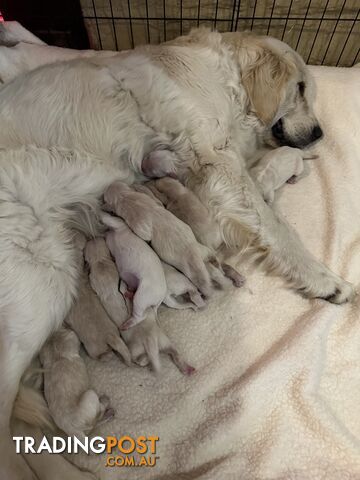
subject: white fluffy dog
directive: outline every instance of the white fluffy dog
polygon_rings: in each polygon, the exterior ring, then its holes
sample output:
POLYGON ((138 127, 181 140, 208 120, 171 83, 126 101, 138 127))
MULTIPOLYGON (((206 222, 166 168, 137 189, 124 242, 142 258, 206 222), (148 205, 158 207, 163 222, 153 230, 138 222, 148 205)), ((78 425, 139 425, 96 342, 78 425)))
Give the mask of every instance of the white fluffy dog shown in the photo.
POLYGON ((79 273, 78 249, 74 244, 72 228, 75 224, 85 229, 89 213, 95 216, 100 196, 113 179, 120 176, 119 170, 90 157, 53 149, 48 150, 30 147, 0 152, 0 296, 1 300, 0 321, 0 380, 1 388, 0 431, 0 478, 8 480, 33 478, 21 456, 16 455, 10 438, 9 420, 21 375, 50 334, 62 324, 76 296, 79 273))
POLYGON ((220 225, 223 239, 227 245, 236 248, 251 243, 265 258, 265 265, 288 278, 295 287, 310 297, 321 297, 340 304, 353 296, 353 288, 319 262, 305 249, 297 236, 280 216, 267 206, 247 171, 245 162, 252 159, 263 141, 273 145, 289 145, 293 147, 304 147, 321 136, 322 132, 312 111, 313 82, 301 58, 285 44, 277 40, 238 33, 221 34, 201 29, 166 44, 140 48, 122 55, 54 64, 30 72, 5 85, 0 92, 0 145, 4 148, 32 142, 45 147, 53 144, 89 151, 118 167, 129 183, 142 176, 141 164, 145 156, 159 147, 168 146, 178 157, 177 171, 181 180, 197 193, 203 203, 210 206, 212 213, 220 225))
POLYGON ((312 256, 284 220, 265 203, 246 167, 263 143, 303 148, 321 136, 322 132, 312 111, 313 83, 302 59, 285 44, 277 40, 238 33, 223 34, 197 29, 189 35, 159 46, 150 46, 112 57, 101 56, 46 66, 15 78, 0 89, 0 146, 3 150, 0 155, 0 224, 0 328, 1 332, 0 363, 0 477, 8 480, 33 478, 31 472, 14 452, 9 433, 9 419, 21 374, 50 332, 61 324, 76 294, 77 272, 67 221, 74 220, 85 228, 87 214, 96 206, 96 200, 110 183, 120 177, 130 182, 144 178, 141 168, 142 161, 151 151, 165 147, 176 153, 178 178, 196 193, 220 225, 222 239, 227 246, 239 248, 249 244, 265 259, 265 266, 288 278, 292 285, 309 297, 321 297, 336 303, 345 302, 353 296, 353 288, 312 256), (32 149, 8 151, 25 144, 34 144, 47 148, 53 145, 89 152, 96 159, 64 158, 63 154, 32 149), (80 209, 74 207, 80 204, 88 206, 80 209))

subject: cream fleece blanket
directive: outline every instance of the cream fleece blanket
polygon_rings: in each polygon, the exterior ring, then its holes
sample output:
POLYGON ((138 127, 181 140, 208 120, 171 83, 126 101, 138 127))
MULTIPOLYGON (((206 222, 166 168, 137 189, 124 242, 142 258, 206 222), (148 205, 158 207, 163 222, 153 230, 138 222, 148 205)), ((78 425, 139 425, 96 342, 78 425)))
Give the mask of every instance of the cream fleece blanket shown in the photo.
MULTIPOLYGON (((116 419, 98 430, 99 435, 156 435, 160 437, 157 452, 159 459, 155 467, 106 468, 105 455, 73 456, 74 462, 97 473, 100 479, 152 480, 200 479, 198 480, 309 479, 343 480, 360 478, 360 298, 351 305, 337 306, 319 300, 309 301, 288 289, 280 279, 273 278, 240 265, 240 270, 247 275, 247 288, 218 294, 203 312, 198 313, 163 310, 160 316, 162 326, 188 361, 197 368, 197 373, 191 378, 185 378, 167 358, 163 359, 163 372, 157 377, 146 368, 127 368, 115 359, 109 363, 88 361, 93 383, 99 392, 108 394, 117 413, 116 419)), ((311 174, 295 185, 287 185, 281 193, 277 206, 299 233, 308 248, 334 270, 356 285, 360 277, 360 70, 314 67, 313 71, 318 83, 317 112, 326 137, 315 149, 321 157, 311 164, 311 174)))

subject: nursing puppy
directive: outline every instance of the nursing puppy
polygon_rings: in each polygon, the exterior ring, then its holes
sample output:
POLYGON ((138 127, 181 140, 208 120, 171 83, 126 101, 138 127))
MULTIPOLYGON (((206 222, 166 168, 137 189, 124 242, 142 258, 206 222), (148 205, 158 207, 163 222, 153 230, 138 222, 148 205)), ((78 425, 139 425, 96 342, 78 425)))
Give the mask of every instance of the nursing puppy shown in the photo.
MULTIPOLYGON (((220 226, 212 216, 210 212, 194 193, 183 185, 177 180, 169 177, 165 177, 160 179, 145 183, 148 190, 143 193, 151 192, 168 210, 185 223, 190 226, 196 238, 201 244, 205 245, 214 251, 218 250, 222 242, 221 231, 220 226)), ((215 254, 212 267, 213 272, 212 279, 217 281, 218 285, 225 287, 231 284, 224 276, 230 278, 233 284, 237 287, 241 287, 245 282, 245 278, 233 268, 225 263, 218 264, 215 259, 215 254)))
POLYGON ((164 273, 160 260, 154 251, 143 240, 133 233, 124 221, 118 218, 105 214, 102 216, 103 223, 112 229, 105 234, 106 244, 115 260, 120 277, 126 284, 128 289, 128 293, 132 298, 132 313, 125 323, 122 324, 121 331, 144 321, 152 310, 156 316, 157 309, 163 301, 166 295, 167 289, 164 273))
MULTIPOLYGON (((104 238, 99 237, 88 242, 85 249, 85 260, 89 266, 90 272, 89 277, 91 286, 98 296, 105 310, 116 325, 121 328, 123 324, 128 318, 128 311, 123 297, 119 290, 119 273, 112 259, 104 238)), ((195 286, 190 281, 190 280, 173 267, 163 262, 161 263, 164 271, 167 289, 163 303, 171 308, 180 309, 192 308, 196 310, 205 306, 205 303, 195 286)))
POLYGON ((284 146, 269 152, 263 156, 258 165, 251 170, 251 174, 258 183, 263 194, 264 200, 268 203, 272 203, 275 195, 275 191, 281 187, 287 182, 295 183, 296 179, 304 172, 304 160, 313 159, 317 156, 310 156, 305 152, 299 149, 284 146))
POLYGON ((156 189, 156 196, 152 190, 154 189, 151 186, 151 182, 147 182, 147 184, 146 185, 141 183, 135 183, 131 186, 133 190, 138 192, 143 193, 151 197, 159 206, 163 206, 165 204, 164 203, 161 198, 160 194, 156 189))
POLYGON ((171 308, 178 309, 184 309, 189 308, 196 310, 205 306, 205 302, 196 288, 190 281, 190 280, 173 267, 163 262, 162 263, 167 286, 167 293, 163 303, 171 308))
POLYGON ((104 193, 105 206, 125 220, 128 225, 139 237, 148 242, 163 261, 173 266, 186 275, 204 296, 209 296, 211 292, 210 276, 204 263, 210 256, 211 251, 197 242, 189 226, 182 222, 169 212, 155 202, 149 197, 139 192, 135 192, 122 182, 116 182, 104 193))
MULTIPOLYGON (((104 308, 115 323, 120 328, 128 318, 130 313, 133 309, 133 302, 138 302, 134 294, 133 299, 126 302, 119 290, 119 275, 104 239, 99 237, 88 242, 85 249, 85 258, 90 268, 90 282, 92 287, 97 293, 104 308)), ((122 331, 122 335, 129 350, 133 362, 143 366, 150 364, 157 373, 160 369, 160 359, 159 354, 162 352, 170 355, 174 362, 183 373, 187 374, 191 373, 192 369, 181 357, 173 346, 168 338, 157 324, 154 309, 149 308, 144 321, 134 327, 122 331)), ((185 293, 184 283, 188 282, 187 288, 195 292, 194 297, 199 303, 203 302, 195 287, 184 276, 177 272, 181 279, 182 293, 185 293)), ((168 286, 165 302, 170 295, 168 286)), ((148 284, 147 288, 153 289, 153 286, 148 284)), ((114 219, 108 219, 111 224, 114 219)), ((121 227, 116 221, 116 227, 121 227)), ((142 255, 142 249, 137 254, 142 255)), ((147 296, 152 296, 151 292, 147 296)))
POLYGON ((101 237, 97 237, 87 243, 85 250, 85 259, 90 270, 89 277, 91 287, 96 293, 107 314, 117 327, 121 328, 123 324, 128 318, 128 311, 123 297, 119 290, 119 284, 120 280, 118 271, 114 262, 111 257, 110 252, 106 244, 105 239, 101 237))
POLYGON ((198 242, 214 250, 219 248, 223 240, 221 236, 221 230, 211 212, 199 199, 194 193, 183 185, 177 180, 169 177, 165 177, 160 179, 145 183, 152 192, 165 206, 168 210, 185 223, 190 226, 198 242))
POLYGON ((186 375, 190 375, 195 372, 195 368, 189 365, 181 356, 171 343, 169 339, 161 329, 157 323, 155 312, 153 310, 149 312, 147 317, 142 323, 122 331, 122 335, 130 350, 133 361, 140 366, 145 366, 150 363, 154 371, 157 373, 161 370, 160 353, 168 354, 181 373, 186 375))
POLYGON ((104 396, 99 398, 96 392, 91 388, 85 363, 79 354, 80 343, 75 333, 62 327, 45 345, 40 352, 40 359, 44 369, 44 393, 52 416, 57 426, 69 436, 76 436, 81 439, 94 428, 101 421, 110 420, 114 415, 114 411, 108 408, 109 400, 104 396))
MULTIPOLYGON (((82 270, 79 281, 79 288, 77 300, 66 317, 65 322, 70 328, 76 332, 90 357, 96 359, 104 360, 108 359, 113 350, 120 354, 128 366, 131 363, 129 351, 123 341, 116 326, 112 322, 100 301, 102 297, 98 297, 90 286, 91 280, 91 272, 84 271, 84 248, 88 246, 86 239, 83 234, 75 233, 74 238, 74 242, 78 252, 79 266, 82 270)), ((112 293, 109 288, 108 296, 112 293)), ((122 315, 121 309, 118 314, 122 315)))
POLYGON ((117 327, 110 319, 102 304, 90 285, 87 272, 83 272, 79 284, 78 298, 65 320, 65 322, 71 329, 75 331, 85 348, 89 356, 94 359, 107 360, 112 350, 119 354, 127 365, 131 364, 130 354, 120 335, 117 327))

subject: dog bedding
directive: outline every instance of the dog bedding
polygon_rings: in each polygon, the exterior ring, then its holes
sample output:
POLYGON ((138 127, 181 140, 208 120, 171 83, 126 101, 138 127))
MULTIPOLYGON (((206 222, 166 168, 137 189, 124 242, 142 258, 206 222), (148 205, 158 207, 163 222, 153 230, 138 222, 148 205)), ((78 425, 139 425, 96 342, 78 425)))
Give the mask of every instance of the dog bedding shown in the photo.
MULTIPOLYGON (((360 301, 357 297, 352 304, 337 306, 321 300, 306 300, 293 291, 280 279, 266 275, 242 261, 237 268, 248 277, 245 287, 217 293, 202 312, 160 309, 159 320, 166 333, 197 372, 190 377, 183 376, 169 359, 163 357, 163 368, 158 377, 145 367, 128 368, 116 358, 106 363, 87 359, 92 382, 99 393, 109 395, 117 417, 96 430, 95 435, 121 437, 158 436, 156 465, 152 467, 106 467, 107 455, 74 455, 70 459, 82 468, 88 468, 102 480, 124 479, 129 480, 229 480, 310 479, 343 480, 360 478, 360 419, 358 415, 360 388, 360 301)), ((317 83, 316 111, 326 137, 311 151, 320 157, 310 163, 310 174, 295 185, 285 185, 275 205, 298 232, 306 246, 333 270, 357 285, 360 271, 360 70, 323 67, 311 67, 317 83)))

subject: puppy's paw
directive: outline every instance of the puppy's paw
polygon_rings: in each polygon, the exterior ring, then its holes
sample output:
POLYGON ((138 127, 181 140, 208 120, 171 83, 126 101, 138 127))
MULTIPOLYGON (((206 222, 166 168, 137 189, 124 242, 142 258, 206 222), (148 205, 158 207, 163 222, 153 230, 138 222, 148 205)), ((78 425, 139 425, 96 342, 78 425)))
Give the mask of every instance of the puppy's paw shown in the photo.
POLYGON ((134 363, 135 363, 140 366, 143 367, 147 366, 149 363, 149 359, 148 357, 145 353, 141 355, 140 354, 137 358, 133 358, 134 363))
POLYGON ((113 359, 114 358, 114 354, 112 350, 108 350, 110 351, 105 352, 98 357, 98 360, 102 362, 107 362, 113 359))
POLYGON ((240 288, 245 285, 246 279, 246 278, 231 266, 225 263, 222 264, 222 268, 223 270, 225 275, 232 280, 233 284, 236 288, 240 288))
POLYGON ((298 181, 298 176, 296 175, 292 175, 287 181, 286 183, 291 184, 296 184, 298 181))
POLYGON ((189 376, 194 374, 196 371, 195 367, 193 367, 189 365, 187 365, 186 370, 185 369, 184 374, 189 376))
POLYGON ((115 416, 115 410, 112 408, 107 408, 104 413, 103 418, 102 420, 107 422, 108 421, 112 420, 115 416))
POLYGON ((142 322, 145 319, 140 319, 133 317, 131 317, 120 326, 120 330, 127 330, 132 327, 142 322))

